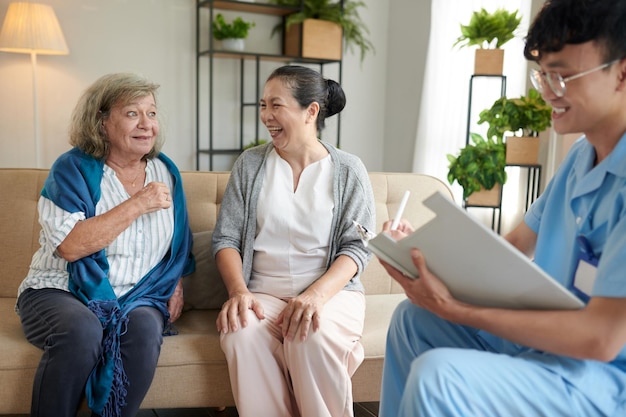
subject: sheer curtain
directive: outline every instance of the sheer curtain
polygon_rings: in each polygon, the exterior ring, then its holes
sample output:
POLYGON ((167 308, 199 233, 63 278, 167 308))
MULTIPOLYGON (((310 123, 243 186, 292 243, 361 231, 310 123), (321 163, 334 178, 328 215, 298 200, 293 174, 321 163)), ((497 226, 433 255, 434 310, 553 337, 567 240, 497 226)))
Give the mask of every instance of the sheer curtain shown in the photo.
MULTIPOLYGON (((421 103, 417 129, 413 171, 432 175, 447 182, 448 162, 446 154, 456 155, 465 144, 468 119, 469 81, 473 71, 475 49, 452 47, 460 33, 460 25, 469 23, 472 13, 483 8, 490 12, 502 7, 511 12, 517 10, 522 19, 516 38, 504 45, 504 74, 506 78, 506 93, 510 98, 526 93, 527 64, 523 54, 524 39, 531 16, 531 0, 433 0, 431 6, 431 29, 421 103)), ((487 108, 499 97, 499 80, 496 94, 492 86, 482 85, 475 80, 473 88, 470 124, 470 131, 482 134, 486 132, 486 125, 476 125, 477 115, 482 109, 487 108)), ((514 192, 503 193, 502 222, 502 232, 519 219, 523 204, 514 192)), ((508 169, 508 184, 517 184, 519 172, 508 169)), ((462 200, 462 189, 455 183, 452 187, 457 202, 462 200)), ((477 212, 482 210, 491 219, 491 209, 474 209, 476 215, 483 216, 477 212)))

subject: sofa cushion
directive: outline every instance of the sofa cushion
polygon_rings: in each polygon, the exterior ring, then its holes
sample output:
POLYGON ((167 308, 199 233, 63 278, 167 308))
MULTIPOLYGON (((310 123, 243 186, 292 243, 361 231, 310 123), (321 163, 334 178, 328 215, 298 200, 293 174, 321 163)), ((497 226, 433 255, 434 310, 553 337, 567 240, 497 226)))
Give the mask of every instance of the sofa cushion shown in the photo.
POLYGON ((34 370, 38 364, 42 353, 42 351, 26 341, 19 318, 15 310, 16 299, 0 298, 0 314, 4 319, 0 321, 0 333, 2 344, 2 353, 0 356, 0 371, 29 368, 34 370))
POLYGON ((7 297, 15 299, 19 285, 28 273, 32 255, 40 246, 38 241, 40 228, 38 221, 37 203, 43 183, 47 176, 47 170, 18 169, 0 169, 0 178, 0 230, 2 230, 2 238, 0 242, 0 265, 2 266, 0 292, 0 297, 7 297))
POLYGON ((196 271, 183 279, 184 289, 185 309, 219 309, 228 298, 228 293, 218 272, 211 249, 212 231, 205 231, 193 233, 193 252, 196 262, 196 271))
POLYGON ((385 350, 387 332, 392 315, 397 305, 402 301, 406 299, 406 294, 380 294, 366 295, 366 307, 364 327, 363 333, 361 341, 365 349, 365 353, 368 358, 383 358, 385 350))

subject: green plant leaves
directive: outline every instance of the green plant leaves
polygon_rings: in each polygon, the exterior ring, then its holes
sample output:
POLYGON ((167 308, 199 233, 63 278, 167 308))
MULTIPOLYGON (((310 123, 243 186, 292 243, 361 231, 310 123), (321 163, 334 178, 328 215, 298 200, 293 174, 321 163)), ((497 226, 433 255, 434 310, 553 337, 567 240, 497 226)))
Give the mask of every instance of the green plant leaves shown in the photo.
POLYGON ((536 136, 541 132, 547 129, 551 124, 551 108, 543 99, 538 91, 534 89, 529 89, 527 96, 523 96, 510 99, 504 96, 496 100, 493 104, 491 108, 483 110, 479 114, 478 124, 488 123, 489 127, 487 132, 487 136, 502 139, 507 132, 515 134, 521 131, 521 136, 536 136))
POLYGON ((471 143, 464 147, 456 157, 448 153, 447 158, 450 163, 447 178, 449 183, 453 184, 456 180, 463 189, 463 198, 465 199, 475 192, 483 188, 488 190, 492 188, 497 184, 504 184, 507 178, 505 169, 506 165, 506 148, 502 140, 484 139, 481 135, 474 133, 470 133, 470 137, 471 143))
POLYGON ((213 35, 216 40, 220 40, 232 38, 247 38, 249 29, 255 26, 255 22, 246 22, 240 17, 235 18, 230 24, 226 22, 222 14, 217 14, 213 23, 213 35))
POLYGON ((453 46, 459 45, 461 47, 477 46, 481 48, 499 48, 515 37, 515 31, 518 27, 521 21, 521 16, 517 17, 517 10, 511 13, 506 10, 501 8, 492 13, 487 12, 483 7, 481 10, 473 13, 468 25, 460 25, 461 35, 457 39, 453 46))

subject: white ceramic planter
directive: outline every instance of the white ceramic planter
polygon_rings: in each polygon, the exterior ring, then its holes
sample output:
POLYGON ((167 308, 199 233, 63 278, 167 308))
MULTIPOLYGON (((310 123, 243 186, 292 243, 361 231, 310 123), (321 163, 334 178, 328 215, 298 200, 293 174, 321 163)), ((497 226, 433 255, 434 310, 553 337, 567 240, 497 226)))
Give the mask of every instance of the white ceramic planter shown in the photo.
POLYGON ((245 40, 242 38, 230 38, 226 39, 222 39, 222 47, 224 50, 237 51, 243 51, 245 47, 245 40))

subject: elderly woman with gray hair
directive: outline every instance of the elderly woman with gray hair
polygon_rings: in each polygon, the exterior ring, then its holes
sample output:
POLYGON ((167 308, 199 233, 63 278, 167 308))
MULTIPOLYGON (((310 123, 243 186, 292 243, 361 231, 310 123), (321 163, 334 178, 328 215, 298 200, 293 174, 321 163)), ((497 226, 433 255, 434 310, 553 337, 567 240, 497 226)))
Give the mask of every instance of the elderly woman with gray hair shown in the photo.
POLYGON ((81 97, 74 111, 70 128, 70 142, 73 148, 59 157, 53 165, 45 182, 38 205, 41 226, 40 247, 33 257, 28 274, 19 288, 17 308, 26 338, 44 352, 35 376, 31 416, 74 417, 85 394, 92 413, 103 416, 135 416, 151 383, 159 356, 165 327, 180 316, 183 304, 181 277, 192 271, 194 264, 191 252, 192 241, 180 174, 174 163, 160 152, 163 141, 160 134, 156 98, 157 85, 135 74, 111 74, 98 79, 81 97))

